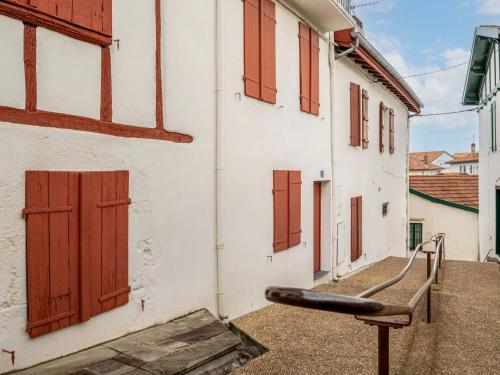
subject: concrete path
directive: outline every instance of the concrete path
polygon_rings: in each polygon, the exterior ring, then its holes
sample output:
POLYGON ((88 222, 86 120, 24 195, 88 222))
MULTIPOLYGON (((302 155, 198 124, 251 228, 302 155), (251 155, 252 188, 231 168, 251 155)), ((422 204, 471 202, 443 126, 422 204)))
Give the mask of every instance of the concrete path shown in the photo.
MULTIPOLYGON (((458 374, 463 375, 500 374, 500 274, 498 265, 489 263, 446 261, 440 273, 440 284, 433 286, 433 320, 431 324, 424 323, 425 299, 423 300, 411 327, 390 331, 391 374, 458 374)), ((253 360, 238 370, 234 374, 266 374, 357 375, 377 373, 377 329, 346 315, 297 308, 281 305, 273 305, 238 319, 233 324, 268 348, 269 352, 253 360)), ((353 295, 375 284, 398 274, 408 260, 400 258, 389 258, 335 285, 323 285, 318 289, 349 295, 353 295)), ((425 278, 425 260, 419 260, 404 280, 375 297, 387 301, 407 303, 425 278)))

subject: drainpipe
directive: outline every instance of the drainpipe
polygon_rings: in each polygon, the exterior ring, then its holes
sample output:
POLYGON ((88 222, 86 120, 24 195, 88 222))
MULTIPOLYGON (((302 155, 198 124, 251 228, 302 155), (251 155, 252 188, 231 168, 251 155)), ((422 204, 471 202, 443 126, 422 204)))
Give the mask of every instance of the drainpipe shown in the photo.
POLYGON ((215 181, 216 189, 215 228, 216 277, 217 309, 217 315, 222 320, 227 319, 227 315, 222 306, 223 288, 222 279, 224 249, 223 234, 223 171, 224 173, 223 146, 224 112, 224 32, 224 4, 225 0, 216 0, 216 88, 215 92, 216 106, 216 133, 215 137, 216 149, 215 161, 216 165, 216 177, 215 181))
POLYGON ((330 148, 331 156, 331 170, 332 182, 331 180, 332 198, 330 214, 331 216, 331 228, 332 234, 331 238, 332 248, 332 260, 331 264, 332 276, 332 281, 338 281, 339 279, 337 272, 337 265, 336 258, 338 255, 338 246, 333 246, 338 243, 338 239, 336 235, 337 227, 334 210, 336 199, 336 190, 335 186, 336 182, 335 175, 335 146, 334 131, 335 97, 334 93, 335 83, 335 47, 332 38, 332 33, 329 33, 329 64, 330 86, 329 88, 330 92, 330 140, 331 144, 330 148))
POLYGON ((360 43, 360 38, 361 34, 359 31, 355 30, 351 32, 351 36, 355 41, 355 45, 350 48, 340 53, 335 54, 335 60, 337 60, 343 57, 344 56, 348 55, 354 51, 359 47, 360 43))

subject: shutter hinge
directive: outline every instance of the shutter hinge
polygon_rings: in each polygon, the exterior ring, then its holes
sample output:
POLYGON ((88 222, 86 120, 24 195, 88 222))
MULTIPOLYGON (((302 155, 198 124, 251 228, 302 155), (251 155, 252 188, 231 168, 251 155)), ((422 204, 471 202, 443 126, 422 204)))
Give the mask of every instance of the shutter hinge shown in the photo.
POLYGON ((72 206, 60 206, 58 207, 50 207, 30 208, 26 208, 22 210, 22 218, 24 219, 30 214, 50 213, 61 212, 67 212, 72 210, 72 206))
POLYGON ((117 200, 113 201, 103 202, 97 203, 97 207, 100 208, 127 204, 128 205, 132 203, 131 199, 129 198, 127 199, 117 200))

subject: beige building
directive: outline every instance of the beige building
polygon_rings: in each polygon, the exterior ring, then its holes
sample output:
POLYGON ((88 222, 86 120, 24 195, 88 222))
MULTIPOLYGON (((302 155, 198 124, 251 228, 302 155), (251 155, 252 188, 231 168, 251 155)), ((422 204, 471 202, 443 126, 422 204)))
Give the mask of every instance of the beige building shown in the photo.
POLYGON ((409 250, 413 251, 419 243, 427 239, 435 233, 441 232, 446 233, 446 259, 453 260, 479 261, 479 224, 478 177, 469 175, 448 173, 432 176, 410 176, 410 188, 409 211, 410 217, 409 240, 409 250))

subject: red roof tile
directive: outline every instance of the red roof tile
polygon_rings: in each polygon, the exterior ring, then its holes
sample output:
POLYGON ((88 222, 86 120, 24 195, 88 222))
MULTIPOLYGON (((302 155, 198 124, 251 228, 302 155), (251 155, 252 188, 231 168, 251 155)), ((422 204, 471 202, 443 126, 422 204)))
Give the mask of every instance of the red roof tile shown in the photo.
POLYGON ((450 173, 448 174, 442 174, 431 176, 410 176, 410 188, 433 197, 451 202, 475 208, 479 208, 478 186, 478 176, 474 176, 455 173, 450 173))
POLYGON ((443 170, 444 168, 438 165, 432 164, 432 161, 440 157, 445 151, 435 151, 433 152, 417 152, 409 154, 409 167, 410 171, 436 170, 443 170))
POLYGON ((472 153, 468 152, 470 153, 456 153, 453 155, 453 159, 447 162, 449 164, 453 164, 467 162, 478 162, 479 160, 479 153, 475 152, 476 153, 472 153))

